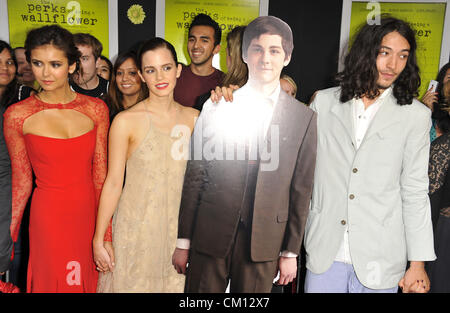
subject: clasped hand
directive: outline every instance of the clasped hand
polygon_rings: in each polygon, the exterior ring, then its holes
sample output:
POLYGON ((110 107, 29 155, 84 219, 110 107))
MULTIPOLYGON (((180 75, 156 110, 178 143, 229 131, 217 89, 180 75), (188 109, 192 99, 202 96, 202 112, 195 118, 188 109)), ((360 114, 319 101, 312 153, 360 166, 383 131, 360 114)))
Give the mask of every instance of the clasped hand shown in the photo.
POLYGON ((113 271, 115 265, 114 260, 114 251, 111 242, 106 241, 99 244, 98 243, 94 243, 93 245, 94 261, 99 272, 104 272, 113 271))
POLYGON ((409 268, 406 272, 403 278, 399 281, 399 286, 402 290, 403 293, 427 293, 430 289, 430 282, 425 270, 423 262, 412 262, 409 268))

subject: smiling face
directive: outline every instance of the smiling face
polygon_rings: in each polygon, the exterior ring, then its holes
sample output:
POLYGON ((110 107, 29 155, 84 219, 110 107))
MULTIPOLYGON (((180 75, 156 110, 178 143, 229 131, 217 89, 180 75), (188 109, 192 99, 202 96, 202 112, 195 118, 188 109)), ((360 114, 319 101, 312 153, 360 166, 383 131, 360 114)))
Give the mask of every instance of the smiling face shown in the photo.
POLYGON ((188 38, 187 48, 191 61, 195 65, 202 65, 209 62, 212 64, 212 59, 214 55, 220 51, 220 45, 214 46, 214 28, 207 26, 199 25, 191 28, 188 38))
POLYGON ((408 61, 410 46, 407 40, 401 35, 395 31, 390 33, 389 33, 383 37, 376 61, 376 64, 378 72, 378 78, 377 82, 378 88, 383 89, 389 88, 395 81, 404 69, 408 61))
POLYGON ((282 46, 282 39, 280 35, 263 34, 258 38, 252 40, 247 51, 247 56, 244 61, 247 63, 249 72, 249 80, 265 85, 274 83, 279 81, 281 72, 284 66, 288 65, 290 60, 290 56, 286 56, 282 46))
POLYGON ((16 71, 16 67, 14 63, 13 59, 8 49, 4 48, 0 53, 0 89, 4 88, 14 79, 16 71))
POLYGON ((176 65, 173 55, 167 48, 156 48, 158 49, 146 51, 142 56, 142 72, 138 72, 147 85, 150 93, 150 97, 154 96, 161 97, 172 95, 176 84, 176 79, 181 75, 181 64, 176 65))
POLYGON ((140 91, 142 83, 138 73, 138 69, 133 59, 132 58, 128 58, 119 66, 116 72, 116 83, 118 88, 123 95, 130 96, 138 94, 140 91))
POLYGON ((52 45, 42 45, 44 46, 39 46, 31 50, 31 64, 33 73, 40 86, 46 91, 55 91, 68 87, 68 75, 76 70, 76 63, 69 65, 67 57, 63 51, 52 45))

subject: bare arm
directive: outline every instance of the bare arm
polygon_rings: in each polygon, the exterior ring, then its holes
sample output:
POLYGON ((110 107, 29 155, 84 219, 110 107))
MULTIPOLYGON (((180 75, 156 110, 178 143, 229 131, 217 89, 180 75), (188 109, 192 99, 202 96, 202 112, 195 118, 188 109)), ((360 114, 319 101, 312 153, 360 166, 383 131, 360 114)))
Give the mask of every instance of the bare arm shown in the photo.
MULTIPOLYGON (((202 143, 202 117, 200 117, 195 125, 195 129, 191 138, 191 152, 190 159, 188 162, 185 177, 185 182, 182 195, 182 199, 180 205, 177 246, 172 255, 172 263, 176 271, 180 274, 185 274, 189 257, 190 241, 194 226, 198 198, 201 191, 204 179, 204 169, 202 165, 201 155, 199 159, 195 160, 195 141, 199 139, 202 143), (183 246, 179 244, 183 242, 183 246)), ((193 112, 190 120, 198 118, 198 112, 193 112)))
POLYGON ((431 91, 431 89, 424 94, 424 95, 421 100, 421 102, 425 104, 428 108, 433 111, 433 104, 438 101, 438 93, 436 92, 431 91))
POLYGON ((93 241, 94 254, 94 258, 100 270, 112 270, 114 261, 112 250, 108 251, 105 250, 104 241, 105 234, 118 203, 122 190, 127 154, 129 143, 129 129, 125 120, 121 116, 117 116, 112 124, 109 135, 109 152, 108 173, 101 193, 97 219, 96 224, 96 229, 93 241))

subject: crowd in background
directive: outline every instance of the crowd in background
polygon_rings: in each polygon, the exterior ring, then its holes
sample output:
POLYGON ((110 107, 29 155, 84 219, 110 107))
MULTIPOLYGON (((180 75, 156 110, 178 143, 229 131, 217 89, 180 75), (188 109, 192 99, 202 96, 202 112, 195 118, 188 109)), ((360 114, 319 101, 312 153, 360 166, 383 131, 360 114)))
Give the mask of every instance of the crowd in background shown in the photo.
MULTIPOLYGON (((6 41, 0 41, 0 120, 2 132, 0 136, 0 241, 1 245, 0 272, 8 271, 8 279, 23 291, 138 292, 183 292, 184 277, 175 273, 166 277, 161 274, 171 269, 171 252, 175 249, 178 210, 186 162, 169 162, 167 157, 171 141, 170 130, 177 124, 188 125, 189 133, 193 132, 195 119, 217 86, 229 87, 233 90, 243 87, 248 80, 248 68, 242 57, 241 44, 245 26, 238 26, 228 33, 226 47, 220 47, 221 31, 206 16, 201 15, 193 21, 187 40, 191 64, 179 64, 173 46, 164 40, 156 38, 145 42, 137 50, 121 51, 112 62, 102 54, 102 44, 90 34, 71 34, 56 26, 47 26, 38 31, 29 33, 24 47, 10 47, 6 41), (82 283, 63 288, 57 282, 65 280, 65 272, 45 270, 71 258, 79 259, 83 272, 82 283), (224 48, 226 52, 227 72, 223 73, 212 66, 212 57, 224 48), (66 139, 76 146, 55 147, 66 143, 51 143, 48 138, 57 140, 66 139), (61 158, 69 158, 68 154, 60 154, 60 149, 72 154, 63 167, 61 158), (68 201, 74 207, 61 215, 68 201), (73 164, 73 157, 84 160, 84 164, 73 164), (91 208, 86 212, 79 210, 80 206, 91 208), (54 115, 54 108, 65 109, 54 115), (51 155, 37 151, 45 148, 51 155), (67 253, 66 258, 53 256, 67 253), (12 260, 4 255, 14 254, 12 260)), ((446 63, 437 76, 438 86, 435 91, 430 90, 420 99, 432 112, 431 145, 429 163, 429 192, 437 260, 426 265, 431 282, 431 292, 450 292, 450 184, 448 171, 450 163, 450 66, 446 63)), ((294 99, 301 91, 291 77, 284 73, 280 78, 280 87, 294 99)))

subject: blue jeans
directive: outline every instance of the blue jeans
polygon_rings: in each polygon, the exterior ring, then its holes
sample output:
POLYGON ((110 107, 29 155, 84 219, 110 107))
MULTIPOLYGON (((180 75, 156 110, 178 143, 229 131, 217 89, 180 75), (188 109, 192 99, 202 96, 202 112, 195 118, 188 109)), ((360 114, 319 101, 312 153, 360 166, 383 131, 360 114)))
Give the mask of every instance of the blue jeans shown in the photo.
POLYGON ((334 262, 330 268, 325 272, 321 274, 315 274, 308 270, 307 271, 305 281, 305 293, 397 293, 398 287, 387 289, 371 289, 362 285, 358 279, 352 265, 340 262, 334 262))

